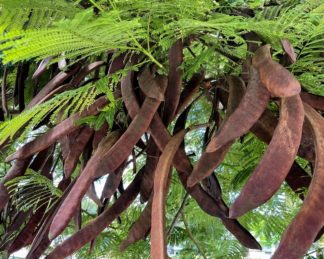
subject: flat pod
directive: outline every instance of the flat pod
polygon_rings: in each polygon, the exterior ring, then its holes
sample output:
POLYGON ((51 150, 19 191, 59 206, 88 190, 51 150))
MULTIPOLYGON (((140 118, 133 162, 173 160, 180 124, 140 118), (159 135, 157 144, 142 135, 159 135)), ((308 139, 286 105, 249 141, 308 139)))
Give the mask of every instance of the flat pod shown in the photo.
POLYGON ((71 175, 76 167, 79 160, 79 158, 87 144, 93 135, 94 131, 93 129, 89 127, 85 127, 85 128, 81 130, 77 137, 71 146, 69 151, 64 162, 64 173, 67 178, 71 175))
POLYGON ((323 117, 307 104, 304 104, 306 117, 307 121, 310 123, 315 139, 315 146, 316 158, 314 172, 310 186, 305 200, 300 210, 292 222, 288 227, 283 236, 279 245, 272 258, 274 259, 289 258, 301 258, 308 250, 319 232, 324 225, 324 195, 323 191, 324 187, 324 121, 323 117))
POLYGON ((273 95, 277 97, 290 97, 300 93, 301 89, 300 83, 298 81, 288 70, 278 63, 272 60, 270 50, 271 46, 268 44, 259 48, 252 59, 252 64, 258 71, 260 76, 260 80, 273 95))
POLYGON ((304 110, 302 102, 299 95, 282 99, 281 102, 279 122, 276 128, 271 141, 259 164, 254 171, 243 188, 240 194, 230 209, 230 218, 236 218, 253 209, 261 205, 271 198, 274 193, 278 190, 289 172, 297 153, 300 143, 304 118, 304 110))
POLYGON ((69 78, 73 75, 79 70, 79 66, 75 66, 73 69, 67 72, 61 72, 55 76, 52 80, 47 83, 37 95, 33 98, 29 104, 28 103, 27 109, 29 109, 35 106, 41 100, 56 88, 63 84, 63 82, 69 78))
POLYGON ((152 206, 151 227, 151 257, 154 259, 163 259, 167 257, 167 252, 165 230, 165 202, 168 188, 167 187, 168 179, 170 170, 174 156, 179 147, 182 142, 186 132, 184 129, 174 136, 170 140, 163 151, 158 163, 154 177, 154 185, 152 206))
POLYGON ((120 246, 120 250, 123 251, 130 245, 135 243, 140 240, 145 238, 145 237, 148 233, 150 231, 151 225, 152 199, 150 199, 139 217, 135 223, 134 223, 129 231, 127 238, 122 242, 120 246))
POLYGON ((322 96, 315 95, 310 93, 302 92, 300 94, 303 101, 315 109, 319 110, 324 112, 324 97, 322 96))
MULTIPOLYGON (((190 174, 192 171, 192 166, 185 152, 182 148, 179 148, 174 157, 173 163, 177 170, 182 184, 186 190, 196 201, 200 208, 208 214, 212 216, 223 218, 227 217, 227 207, 220 207, 216 201, 208 194, 204 191, 200 185, 195 185, 192 187, 187 187, 186 183, 190 174)), ((155 142, 162 152, 169 141, 170 141, 171 137, 169 133, 158 114, 153 117, 149 130, 155 142)), ((131 73, 128 73, 127 77, 122 81, 122 85, 123 99, 131 117, 138 112, 139 106, 135 95, 132 87, 131 73)), ((244 243, 250 245, 248 247, 252 249, 259 249, 260 246, 256 240, 245 230, 240 232, 239 233, 241 237, 244 237, 245 241, 244 243)), ((234 99, 232 102, 234 107, 234 99)))
POLYGON ((168 56, 169 62, 168 85, 166 90, 164 107, 163 114, 162 118, 166 125, 174 118, 179 103, 182 83, 182 76, 183 72, 180 66, 183 61, 183 46, 182 39, 178 39, 170 48, 168 56))
POLYGON ((239 104, 235 110, 226 120, 223 124, 221 128, 216 134, 216 135, 210 142, 205 152, 214 152, 225 144, 243 135, 249 131, 249 130, 261 116, 266 108, 270 98, 270 94, 266 88, 261 84, 258 73, 251 65, 250 69, 249 82, 245 93, 242 99, 239 104))
POLYGON ((44 258, 48 259, 62 259, 72 254, 85 245, 96 238, 104 229, 108 226, 124 211, 130 206, 137 196, 139 192, 140 185, 142 174, 138 173, 135 178, 130 184, 125 191, 116 201, 112 206, 108 208, 101 214, 80 230, 65 240, 52 251, 44 258))
POLYGON ((90 187, 96 176, 98 170, 105 171, 107 174, 106 168, 100 167, 100 162, 104 157, 106 151, 110 149, 118 139, 120 136, 120 132, 116 131, 111 133, 101 141, 97 149, 93 155, 88 162, 78 178, 77 178, 76 182, 58 210, 51 224, 49 234, 49 238, 52 239, 62 232, 69 222, 74 215, 77 208, 83 197, 90 187))
POLYGON ((46 133, 40 136, 34 140, 26 144, 15 153, 7 157, 6 161, 8 162, 17 159, 22 159, 27 158, 38 152, 43 150, 47 148, 53 144, 58 140, 68 134, 78 129, 81 126, 76 126, 76 122, 82 118, 85 117, 98 114, 101 108, 103 108, 107 103, 106 97, 100 97, 91 105, 85 110, 80 113, 77 113, 66 119, 50 130, 46 133))
POLYGON ((288 39, 282 39, 281 41, 281 45, 287 56, 288 56, 291 63, 295 63, 297 59, 296 54, 292 45, 289 41, 288 39))
MULTIPOLYGON (((189 187, 193 186, 208 176, 213 172, 215 168, 219 166, 224 159, 232 144, 233 144, 233 140, 224 145, 220 148, 213 152, 207 152, 207 150, 213 149, 208 146, 213 146, 213 138, 208 145, 205 151, 195 165, 192 172, 187 180, 187 184, 189 187)), ((241 101, 244 95, 245 91, 245 85, 241 78, 235 77, 230 77, 226 80, 228 80, 230 94, 229 92, 228 103, 226 113, 226 118, 223 124, 224 125, 227 120, 236 109, 241 101)))

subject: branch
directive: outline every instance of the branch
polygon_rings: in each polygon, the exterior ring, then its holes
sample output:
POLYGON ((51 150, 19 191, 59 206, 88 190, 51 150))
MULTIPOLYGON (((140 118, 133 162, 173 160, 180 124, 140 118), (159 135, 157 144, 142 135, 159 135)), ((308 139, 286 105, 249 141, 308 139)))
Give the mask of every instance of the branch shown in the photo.
POLYGON ((189 195, 190 194, 186 193, 177 212, 174 217, 172 222, 167 232, 167 237, 169 236, 173 229, 175 224, 177 221, 185 205, 185 201, 186 202, 189 195))
POLYGON ((185 228, 187 232, 189 237, 195 245, 197 248, 199 252, 202 256, 204 259, 208 259, 207 258, 204 253, 201 247, 197 241, 195 240, 191 231, 189 228, 188 224, 185 218, 185 216, 183 212, 184 211, 179 212, 181 213, 183 222, 185 226, 185 228))

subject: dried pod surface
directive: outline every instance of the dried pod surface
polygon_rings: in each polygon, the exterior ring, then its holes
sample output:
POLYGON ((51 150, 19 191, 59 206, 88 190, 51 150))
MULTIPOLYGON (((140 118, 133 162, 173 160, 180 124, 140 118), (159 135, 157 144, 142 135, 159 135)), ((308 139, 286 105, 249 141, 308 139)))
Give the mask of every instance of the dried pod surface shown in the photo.
POLYGON ((150 230, 151 226, 152 199, 150 199, 146 205, 140 216, 137 220, 132 226, 128 233, 128 235, 126 239, 121 243, 120 248, 121 251, 125 250, 129 245, 133 244, 142 239, 144 239, 150 230))
POLYGON ((122 179, 122 177, 126 164, 127 163, 123 163, 115 172, 109 174, 106 181, 101 195, 103 201, 105 199, 110 200, 110 199, 117 189, 122 179))
POLYGON ((44 59, 39 63, 39 64, 37 68, 32 77, 33 80, 38 78, 40 76, 48 69, 48 65, 52 59, 52 57, 48 57, 44 59))
POLYGON ((305 112, 307 121, 310 123, 315 139, 316 160, 313 177, 305 200, 299 212, 284 234, 278 247, 272 258, 276 259, 287 258, 301 258, 308 250, 312 244, 316 236, 324 225, 324 195, 323 191, 324 187, 324 121, 323 117, 307 104, 305 104, 305 112))
POLYGON ((289 71, 278 63, 272 60, 270 50, 271 46, 268 44, 259 48, 252 59, 252 65, 258 70, 260 77, 261 81, 274 96, 279 97, 290 97, 300 93, 301 89, 300 83, 298 81, 289 71))
POLYGON ((308 104, 315 109, 322 111, 324 111, 324 97, 322 96, 315 95, 308 93, 304 92, 300 92, 302 93, 300 94, 303 101, 304 102, 308 104))
POLYGON ((96 177, 98 170, 103 171, 103 173, 108 173, 107 168, 101 167, 100 163, 105 157, 106 152, 113 146, 120 136, 120 132, 116 131, 109 134, 106 138, 102 140, 93 156, 91 158, 84 169, 81 173, 76 182, 58 210, 54 218, 50 228, 50 239, 52 239, 62 232, 69 222, 74 215, 77 208, 82 198, 88 190, 90 186, 96 177))
POLYGON ((56 88, 63 84, 64 81, 69 78, 73 75, 79 70, 79 66, 75 66, 71 71, 67 72, 61 72, 57 75, 43 87, 41 91, 35 96, 29 104, 28 103, 27 109, 29 109, 36 105, 41 100, 56 88))
POLYGON ((59 210, 53 221, 50 231, 50 235, 51 239, 61 233, 66 226, 73 215, 73 212, 94 179, 108 173, 110 173, 116 170, 130 154, 133 147, 148 128, 152 118, 160 104, 160 100, 151 98, 155 96, 159 98, 166 86, 166 80, 159 77, 154 78, 147 68, 143 73, 147 78, 144 80, 140 79, 140 83, 147 89, 147 94, 152 97, 146 97, 144 102, 138 114, 136 115, 126 131, 118 139, 112 147, 103 151, 98 147, 97 151, 98 155, 94 155, 92 160, 90 160, 78 179, 75 186, 71 191, 59 210), (146 84, 150 83, 151 90, 146 84))
POLYGON ((70 148, 70 149, 66 157, 64 164, 64 173, 67 178, 72 174, 77 165, 79 158, 88 142, 92 136, 94 132, 94 130, 93 129, 89 127, 85 127, 78 135, 77 137, 70 148))
POLYGON ((59 139, 79 128, 80 127, 75 125, 77 121, 81 118, 89 116, 98 114, 100 109, 104 107, 107 103, 106 97, 101 97, 85 110, 83 112, 72 115, 71 117, 66 119, 43 135, 30 142, 26 144, 15 153, 6 158, 6 162, 11 161, 15 159, 22 159, 27 158, 36 153, 47 148, 53 144, 59 139))
POLYGON ((187 108, 199 91, 199 86, 200 84, 203 80, 205 75, 203 74, 205 73, 200 73, 198 74, 194 74, 185 87, 182 92, 180 96, 179 104, 178 106, 175 114, 179 114, 183 112, 185 108, 187 108))
MULTIPOLYGON (((225 217, 226 215, 218 206, 210 196, 198 185, 191 188, 186 188, 186 181, 192 170, 192 166, 183 149, 179 149, 175 156, 173 161, 176 168, 179 174, 180 179, 182 183, 186 189, 190 194, 197 202, 200 207, 207 213, 213 216, 225 217)), ((162 152, 169 141, 171 137, 169 133, 158 114, 155 114, 152 120, 149 130, 155 142, 162 152)), ((131 78, 132 73, 128 73, 127 77, 122 81, 122 90, 123 100, 125 101, 125 105, 131 117, 136 115, 139 109, 139 106, 134 92, 132 83, 131 78)))
POLYGON ((110 208, 107 209, 100 215, 83 228, 71 236, 67 239, 61 244, 56 247, 50 254, 45 257, 47 259, 62 259, 72 254, 79 249, 88 243, 93 240, 108 226, 124 211, 128 208, 137 196, 139 192, 140 185, 142 174, 138 173, 133 181, 127 188, 125 191, 110 208))
POLYGON ((280 187, 280 186, 286 177, 294 161, 300 143, 304 118, 304 110, 302 102, 298 94, 295 96, 281 99, 280 115, 279 122, 274 133, 271 141, 262 159, 243 188, 240 194, 230 209, 230 218, 237 218, 250 210, 259 206, 266 202, 280 187))
POLYGON ((165 230, 165 202, 167 194, 168 177, 174 156, 184 138, 186 131, 182 130, 174 136, 170 140, 163 151, 158 163, 155 174, 154 179, 154 185, 152 206, 151 227, 151 257, 154 259, 163 259, 167 257, 167 252, 165 230))
MULTIPOLYGON (((222 218, 226 218, 228 209, 222 204, 217 203, 211 196, 204 191, 200 185, 195 185, 192 187, 186 187, 187 180, 192 171, 192 167, 190 162, 183 149, 179 148, 174 157, 173 163, 177 170, 181 181, 186 190, 196 201, 203 211, 210 215, 222 218)), ((155 142, 162 152, 169 141, 170 141, 171 137, 159 116, 156 114, 153 118, 149 130, 155 142)), ((123 95, 123 99, 130 115, 138 113, 138 105, 136 97, 132 89, 131 74, 129 73, 123 82, 124 90, 122 87, 123 95)), ((260 249, 260 246, 250 233, 243 228, 239 229, 234 226, 234 227, 229 228, 235 236, 239 236, 239 239, 242 244, 246 245, 250 248, 255 249, 260 249)), ((229 109, 234 109, 237 102, 235 100, 239 97, 232 97, 231 100, 232 105, 229 109)), ((240 87, 239 96, 243 96, 244 89, 240 87)), ((238 225, 234 222, 234 224, 238 225)))
MULTIPOLYGON (((224 159, 233 142, 234 141, 230 141, 230 142, 224 145, 220 148, 213 152, 207 152, 205 151, 195 165, 192 172, 189 177, 187 183, 189 187, 193 186, 203 179, 211 174, 215 168, 219 166, 224 159)), ((231 115, 239 105, 244 95, 245 91, 245 84, 240 78, 236 77, 229 77, 228 80, 230 93, 229 94, 227 109, 226 114, 227 118, 224 123, 226 123, 226 121, 231 115)), ((209 150, 209 145, 213 145, 213 138, 210 143, 207 147, 209 150)))
MULTIPOLYGON (((250 69, 249 81, 246 92, 243 97, 239 104, 235 110, 226 120, 221 127, 219 131, 216 135, 210 142, 205 152, 214 152, 225 144, 241 136, 247 132, 255 123, 260 117, 266 108, 270 98, 270 94, 260 81, 258 73, 252 66, 250 69)), ((230 80, 234 80, 231 77, 230 80)))
POLYGON ((288 39, 282 39, 281 42, 282 49, 284 50, 287 56, 288 56, 291 63, 295 63, 297 59, 296 54, 293 47, 289 41, 288 39))
POLYGON ((159 160, 160 152, 153 139, 150 139, 147 150, 147 154, 146 163, 144 167, 143 178, 141 184, 141 188, 140 192, 141 198, 141 202, 145 202, 149 199, 153 189, 154 173, 159 160))
POLYGON ((170 48, 168 57, 169 59, 168 85, 166 91, 165 97, 165 101, 163 113, 163 120, 167 126, 174 117, 179 103, 182 83, 182 75, 183 73, 180 67, 183 61, 183 46, 182 39, 178 39, 170 48))

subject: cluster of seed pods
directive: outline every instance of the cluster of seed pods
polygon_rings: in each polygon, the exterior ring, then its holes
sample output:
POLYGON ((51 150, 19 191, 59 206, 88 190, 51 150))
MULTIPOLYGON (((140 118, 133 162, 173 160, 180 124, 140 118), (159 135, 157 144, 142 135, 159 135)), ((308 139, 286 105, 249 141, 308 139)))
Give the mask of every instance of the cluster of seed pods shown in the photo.
MULTIPOLYGON (((220 126, 217 118, 210 118, 216 123, 216 130, 213 136, 206 141, 206 149, 193 166, 185 151, 183 140, 187 132, 195 127, 185 128, 188 114, 195 96, 204 80, 204 73, 196 74, 186 83, 182 81, 183 43, 179 40, 169 50, 169 76, 157 75, 154 67, 142 67, 139 72, 129 71, 122 79, 114 93, 116 98, 121 98, 127 112, 129 121, 113 125, 104 124, 99 130, 75 123, 80 119, 97 113, 109 103, 105 96, 101 96, 87 109, 64 120, 44 134, 27 143, 7 158, 7 162, 15 161, 0 185, 0 206, 2 218, 11 217, 12 221, 5 238, 18 231, 17 235, 9 241, 2 240, 1 249, 11 253, 31 244, 27 258, 38 258, 46 252, 52 241, 64 231, 73 218, 77 223, 77 231, 53 249, 45 258, 51 259, 66 258, 88 243, 93 247, 96 237, 125 211, 138 197, 146 206, 137 220, 132 226, 127 237, 121 244, 120 249, 124 250, 130 245, 150 235, 152 259, 167 258, 167 238, 165 218, 165 205, 170 184, 171 170, 174 166, 184 188, 206 214, 217 217, 243 246, 253 249, 261 249, 260 243, 237 221, 238 217, 268 201, 276 192, 284 181, 297 193, 300 189, 310 187, 307 196, 299 195, 304 200, 302 208, 287 229, 273 258, 299 258, 305 254, 313 242, 319 238, 323 232, 324 218, 323 188, 324 180, 324 120, 320 112, 324 110, 324 99, 301 91, 301 85, 286 68, 272 59, 269 45, 261 46, 245 64, 249 72, 247 77, 227 76, 213 106, 216 115, 220 106, 215 102, 221 102, 226 111, 225 117, 220 126), (235 140, 250 131, 269 145, 260 162, 233 203, 229 208, 222 198, 222 191, 214 171, 222 162, 235 140), (64 194, 48 212, 45 204, 34 212, 30 211, 24 212, 13 209, 5 183, 18 176, 24 175, 28 167, 52 180, 53 151, 58 145, 64 165, 61 183, 57 186, 64 194), (124 190, 123 175, 131 153, 136 166, 135 147, 147 156, 145 165, 136 173, 132 182, 124 190), (97 217, 81 228, 81 202, 85 194, 99 206, 97 217), (295 161, 296 154, 315 164, 312 178, 307 174, 295 161), (99 178, 108 174, 102 193, 99 198, 94 189, 94 182, 99 178), (280 108, 279 119, 266 108, 272 99, 280 108), (169 124, 176 119, 173 135, 168 130, 169 124), (77 178, 71 181, 71 174, 79 169, 77 178), (143 143, 142 136, 148 132, 148 140, 143 143), (112 196, 118 198, 109 206, 112 196), (82 165, 77 167, 81 157, 82 165)), ((107 64, 101 60, 85 66, 78 64, 69 71, 56 74, 28 105, 27 109, 51 99, 55 94, 80 86, 86 76, 106 65, 108 75, 137 62, 135 55, 122 55, 107 64)), ((289 42, 283 41, 284 49, 292 63, 295 59, 289 42)), ((46 69, 46 59, 34 74, 33 78, 39 77, 46 69)))

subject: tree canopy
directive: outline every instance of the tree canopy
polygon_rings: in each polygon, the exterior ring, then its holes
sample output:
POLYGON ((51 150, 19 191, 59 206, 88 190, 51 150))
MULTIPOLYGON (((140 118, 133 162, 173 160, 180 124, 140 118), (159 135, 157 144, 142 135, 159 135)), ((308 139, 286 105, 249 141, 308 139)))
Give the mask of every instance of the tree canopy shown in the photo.
POLYGON ((165 258, 175 252, 181 258, 244 258, 248 249, 277 248, 272 258, 288 258, 311 257, 322 248, 324 225, 324 151, 323 22, 324 4, 319 0, 262 1, 156 0, 0 0, 0 57, 1 61, 0 154, 0 249, 5 257, 23 248, 28 248, 27 258, 65 258, 73 254, 80 258, 108 257, 113 258, 165 258))

